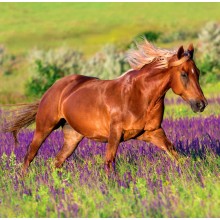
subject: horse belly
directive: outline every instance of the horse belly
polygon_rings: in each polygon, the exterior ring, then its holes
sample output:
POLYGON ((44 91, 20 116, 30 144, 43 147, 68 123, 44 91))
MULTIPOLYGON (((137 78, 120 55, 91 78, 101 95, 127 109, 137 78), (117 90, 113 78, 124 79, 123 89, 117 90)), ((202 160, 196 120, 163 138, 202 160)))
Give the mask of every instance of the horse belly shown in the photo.
POLYGON ((123 140, 126 141, 130 139, 134 138, 142 133, 143 130, 139 129, 133 129, 129 130, 126 130, 123 135, 123 140))
POLYGON ((89 138, 96 140, 105 141, 108 139, 109 133, 109 117, 105 109, 104 105, 100 105, 100 103, 96 100, 98 96, 94 96, 90 93, 88 98, 88 93, 85 95, 74 95, 67 99, 64 104, 63 107, 63 113, 65 118, 70 125, 74 129, 86 137, 89 138))

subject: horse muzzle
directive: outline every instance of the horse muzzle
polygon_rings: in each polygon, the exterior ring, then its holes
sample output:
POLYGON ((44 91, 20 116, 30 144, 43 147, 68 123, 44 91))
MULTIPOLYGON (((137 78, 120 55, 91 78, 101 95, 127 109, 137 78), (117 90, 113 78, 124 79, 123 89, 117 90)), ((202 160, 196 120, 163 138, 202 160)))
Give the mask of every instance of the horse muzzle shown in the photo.
POLYGON ((197 113, 195 112, 203 112, 205 108, 208 104, 207 100, 190 100, 190 104, 191 108, 193 111, 193 112, 197 113))

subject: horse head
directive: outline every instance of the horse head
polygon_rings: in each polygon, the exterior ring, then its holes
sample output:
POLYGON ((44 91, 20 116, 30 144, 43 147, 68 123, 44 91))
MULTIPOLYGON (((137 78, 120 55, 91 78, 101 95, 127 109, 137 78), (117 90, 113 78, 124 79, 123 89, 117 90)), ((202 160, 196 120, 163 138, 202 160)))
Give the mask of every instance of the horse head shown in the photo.
POLYGON ((186 102, 190 104, 191 107, 194 112, 202 112, 208 104, 199 83, 199 78, 200 72, 195 63, 193 59, 194 49, 193 45, 191 43, 186 51, 185 52, 183 46, 180 47, 173 61, 170 62, 169 67, 170 65, 171 83, 171 87, 174 93, 182 97, 186 102))

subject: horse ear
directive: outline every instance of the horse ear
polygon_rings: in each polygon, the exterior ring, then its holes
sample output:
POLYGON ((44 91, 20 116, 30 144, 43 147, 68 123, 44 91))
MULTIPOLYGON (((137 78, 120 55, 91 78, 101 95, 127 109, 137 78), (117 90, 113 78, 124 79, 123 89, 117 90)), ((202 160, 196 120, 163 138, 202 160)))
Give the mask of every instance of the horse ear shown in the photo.
POLYGON ((188 46, 188 51, 190 55, 191 58, 193 58, 194 51, 194 47, 192 43, 188 46))
POLYGON ((178 50, 177 55, 177 56, 179 60, 182 56, 184 52, 184 49, 182 45, 178 50))

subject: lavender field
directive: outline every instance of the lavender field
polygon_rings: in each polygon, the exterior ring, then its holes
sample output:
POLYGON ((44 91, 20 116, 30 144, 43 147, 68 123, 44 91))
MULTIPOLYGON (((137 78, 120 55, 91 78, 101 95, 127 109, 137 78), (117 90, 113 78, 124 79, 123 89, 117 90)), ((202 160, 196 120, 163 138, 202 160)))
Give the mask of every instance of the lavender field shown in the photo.
POLYGON ((19 176, 20 168, 29 143, 33 135, 33 130, 23 130, 19 136, 19 146, 15 148, 11 134, 0 134, 0 155, 1 159, 0 168, 0 217, 220 217, 220 171, 220 116, 210 116, 205 118, 197 117, 198 118, 165 119, 163 125, 168 137, 176 146, 181 156, 180 162, 178 166, 161 150, 152 145, 140 141, 132 140, 120 144, 117 156, 116 173, 109 177, 104 173, 104 154, 106 145, 85 139, 80 144, 76 151, 68 160, 62 169, 54 170, 53 159, 61 147, 63 139, 61 131, 54 131, 40 149, 38 155, 31 165, 28 175, 24 179, 19 176))
MULTIPOLYGON (((103 217, 156 218, 209 218, 220 217, 220 32, 220 3, 206 2, 132 2, 27 2, 0 2, 1 13, 0 20, 0 194, 0 218, 59 218, 63 217, 74 218, 99 218, 103 217), (35 123, 21 130, 18 136, 19 145, 15 146, 13 134, 3 132, 7 119, 18 119, 14 127, 16 129, 33 122, 38 104, 42 96, 58 79, 73 74, 78 74, 108 80, 116 79, 117 83, 84 84, 92 78, 71 77, 58 84, 46 95, 41 107, 46 109, 57 103, 57 111, 50 115, 47 111, 41 110, 45 117, 49 117, 51 124, 44 121, 48 131, 63 114, 67 120, 71 115, 71 107, 83 112, 86 104, 87 111, 92 111, 93 118, 107 116, 110 109, 114 117, 99 122, 111 121, 119 129, 112 129, 112 136, 118 136, 120 124, 117 118, 122 120, 126 111, 131 120, 127 120, 128 127, 136 129, 142 126, 141 117, 147 119, 155 112, 150 121, 151 129, 156 128, 155 123, 159 118, 163 107, 161 102, 164 98, 165 111, 162 125, 170 141, 175 145, 179 155, 179 164, 172 160, 164 151, 150 143, 134 140, 125 141, 119 145, 115 164, 116 171, 106 175, 104 163, 105 159, 106 143, 97 142, 84 138, 76 150, 65 162, 62 168, 55 169, 55 158, 63 144, 63 134, 60 128, 53 132, 43 144, 25 176, 21 175, 23 162, 34 133, 35 123), (116 117, 115 109, 122 109, 121 117, 116 117), (204 108, 206 101, 201 93, 198 82, 209 104, 204 108), (146 115, 139 102, 148 107, 146 115), (24 103, 35 103, 29 108, 24 107, 24 103), (193 106, 202 111, 195 114, 193 106), (75 102, 69 105, 75 96, 79 103, 75 102), (106 105, 101 105, 100 101, 108 100, 106 105), (9 111, 18 108, 23 110, 17 112, 9 111), (93 98, 96 90, 98 98, 93 98), (105 110, 104 114, 100 111, 99 107, 105 110), (129 98, 130 91, 135 92, 129 98), (136 125, 131 125, 132 118, 136 125), (127 71, 128 75, 121 78, 127 71)), ((87 123, 83 122, 90 116, 80 113, 75 123, 83 123, 87 132, 93 122, 87 123)), ((45 132, 40 132, 35 144, 44 136, 45 132)), ((71 140, 70 134, 67 127, 67 139, 71 140)), ((61 119, 59 124, 63 125, 65 121, 61 119)), ((116 143, 112 138, 112 146, 116 143)), ((111 158, 113 150, 108 154, 111 158)), ((74 141, 80 137, 73 137, 74 141)))

